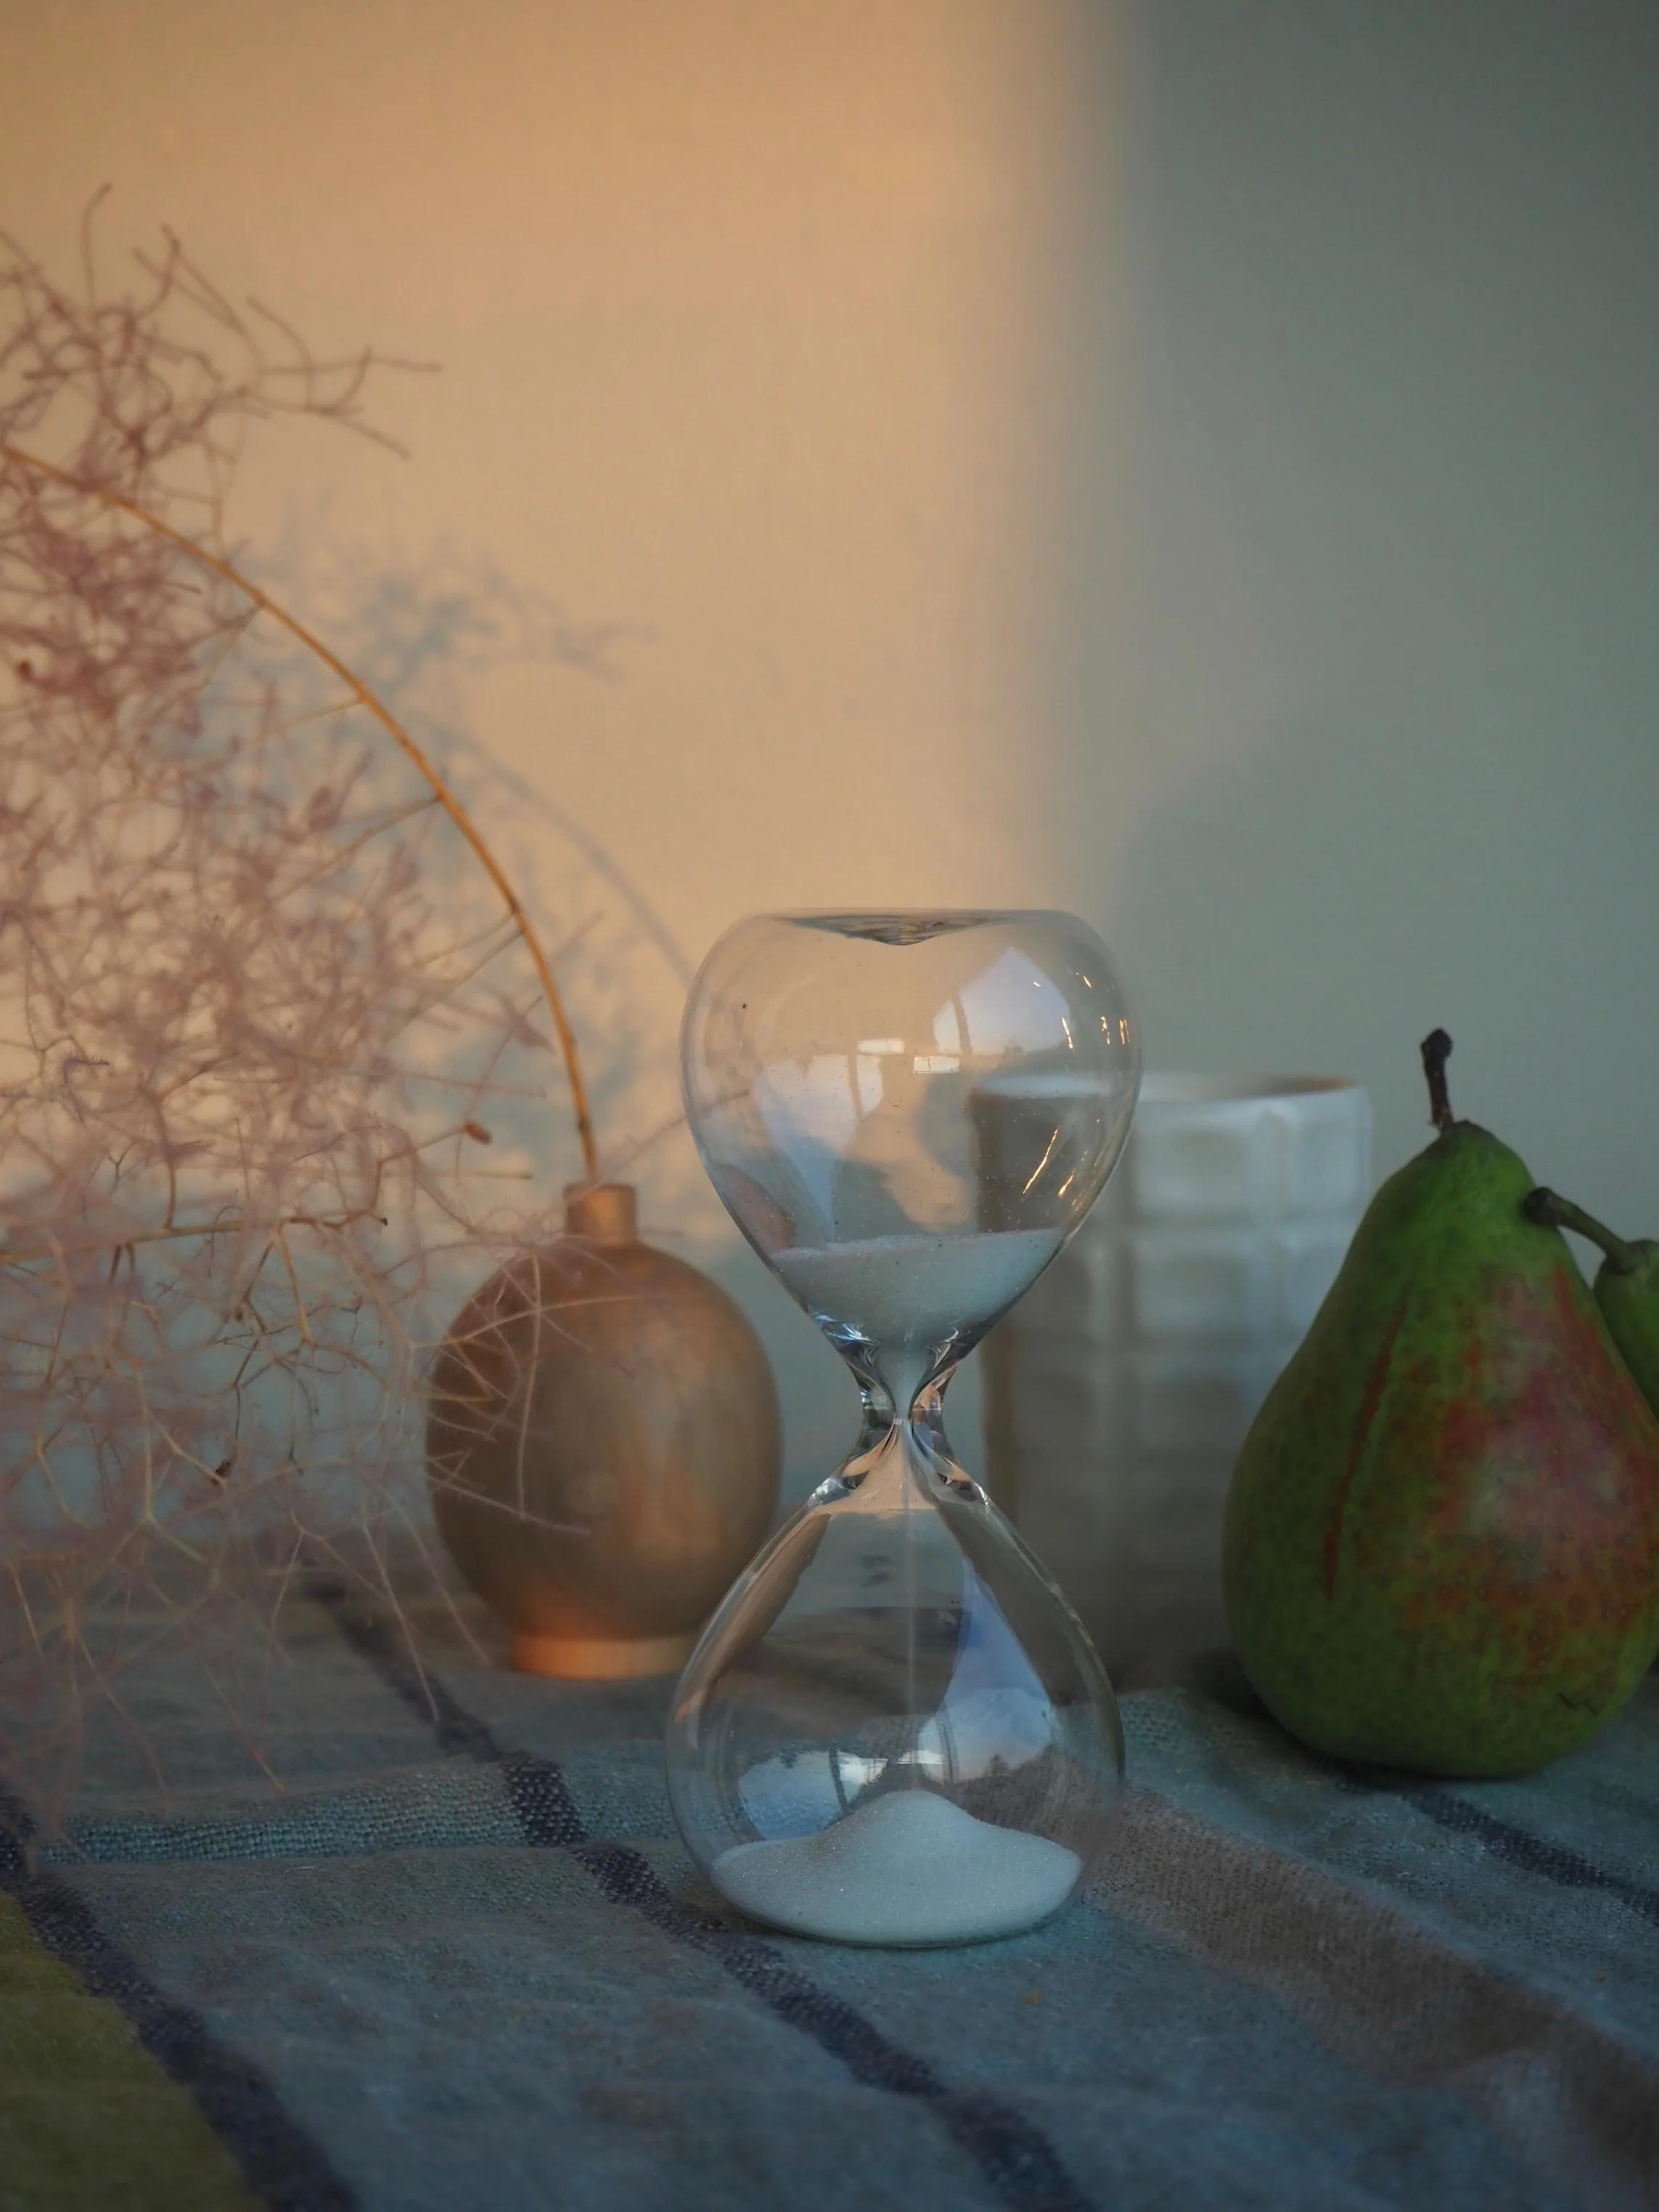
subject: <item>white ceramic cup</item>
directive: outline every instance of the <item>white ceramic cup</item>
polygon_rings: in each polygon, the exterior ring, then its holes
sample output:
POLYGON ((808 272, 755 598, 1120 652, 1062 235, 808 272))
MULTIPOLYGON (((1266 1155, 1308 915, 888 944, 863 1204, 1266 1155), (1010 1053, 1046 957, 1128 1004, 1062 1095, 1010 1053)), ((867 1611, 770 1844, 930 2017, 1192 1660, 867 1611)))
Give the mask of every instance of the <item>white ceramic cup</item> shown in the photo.
POLYGON ((990 1490, 1073 1601, 1108 1666, 1117 1673, 1225 1643, 1218 1544, 1226 1486, 1251 1419, 1310 1324, 1336 1273, 1371 1188, 1371 1112, 1365 1091, 1344 1079, 1151 1075, 1146 1080, 1127 1149, 1109 1187, 1071 1243, 986 1342, 983 1357, 985 1434, 990 1490))

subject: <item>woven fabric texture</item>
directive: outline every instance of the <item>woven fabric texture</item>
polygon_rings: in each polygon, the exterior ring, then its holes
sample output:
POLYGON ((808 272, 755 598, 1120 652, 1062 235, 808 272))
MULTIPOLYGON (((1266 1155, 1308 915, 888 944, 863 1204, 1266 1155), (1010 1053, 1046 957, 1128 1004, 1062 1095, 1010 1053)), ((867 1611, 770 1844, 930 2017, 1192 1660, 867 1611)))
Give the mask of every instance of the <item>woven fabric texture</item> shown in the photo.
POLYGON ((0 1796, 0 2212, 274 2206, 296 2212, 1182 2212, 1188 2206, 1352 2212, 1390 2206, 1512 2212, 1659 2206, 1659 1680, 1589 1748, 1530 1780, 1461 1787, 1353 1778, 1298 1751, 1256 1707, 1226 1661, 1125 1696, 1132 1789, 1113 1850, 1090 1893, 1035 1935, 946 1952, 881 1953, 776 1937, 742 1924, 694 1875, 669 1819, 659 1749, 666 1685, 575 1688, 512 1676, 434 1630, 417 1668, 392 1614, 323 1583, 301 1601, 249 1713, 234 1716, 199 1665, 160 1655, 125 1685, 125 1718, 95 1722, 68 1830, 50 1837, 14 1781, 0 1796))

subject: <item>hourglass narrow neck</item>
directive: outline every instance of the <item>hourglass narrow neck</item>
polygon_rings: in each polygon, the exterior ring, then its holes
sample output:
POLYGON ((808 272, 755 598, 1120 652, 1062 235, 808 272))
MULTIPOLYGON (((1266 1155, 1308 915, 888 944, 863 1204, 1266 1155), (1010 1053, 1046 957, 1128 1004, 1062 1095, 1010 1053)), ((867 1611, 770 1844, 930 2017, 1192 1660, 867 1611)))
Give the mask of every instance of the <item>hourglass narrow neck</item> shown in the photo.
POLYGON ((930 1404, 935 1412, 964 1353, 965 1348, 883 1356, 877 1349, 861 1342, 837 1341, 837 1347, 854 1376, 864 1409, 865 1426, 884 1431, 902 1420, 924 1419, 930 1404))
POLYGON ((943 1394, 958 1363, 955 1360, 930 1376, 902 1409, 880 1376, 862 1370, 858 1372, 863 1414, 859 1437, 847 1463, 848 1469, 862 1463, 867 1468, 879 1461, 955 1463, 945 1431, 942 1415, 943 1394))

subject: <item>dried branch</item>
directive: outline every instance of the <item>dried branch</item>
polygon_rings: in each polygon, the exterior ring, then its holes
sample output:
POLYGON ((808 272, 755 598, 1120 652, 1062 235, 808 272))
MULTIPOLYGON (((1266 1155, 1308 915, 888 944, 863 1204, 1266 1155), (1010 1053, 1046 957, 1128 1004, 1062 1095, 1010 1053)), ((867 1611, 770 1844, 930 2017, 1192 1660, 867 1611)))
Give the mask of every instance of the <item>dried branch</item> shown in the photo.
POLYGON ((546 1030, 527 1013, 543 998, 566 1069, 586 1175, 598 1166, 579 1056, 544 945, 450 781, 348 663, 250 579, 232 550, 228 507, 238 457, 252 432, 295 416, 375 435, 362 410, 380 357, 319 358, 269 308, 238 309, 168 236, 127 291, 104 289, 89 218, 76 292, 0 237, 0 1763, 61 1813, 89 1762, 154 1775, 131 1668, 178 1650, 210 1675, 254 1769, 277 1768, 240 1656, 250 1621, 268 1645, 307 1560, 323 1559, 395 1598, 398 1554, 423 1555, 425 1387, 431 1350, 481 1274, 515 1259, 555 1216, 544 1183, 546 1030))
POLYGON ((316 635, 235 568, 128 498, 94 483, 81 483, 63 469, 19 447, 0 443, 0 460, 32 469, 131 517, 210 569, 294 636, 346 685, 351 695, 383 727, 420 773, 488 874, 529 952, 553 1021, 565 1067, 587 1181, 599 1180, 599 1163, 577 1044, 550 963, 532 922, 474 821, 439 769, 386 705, 316 635))

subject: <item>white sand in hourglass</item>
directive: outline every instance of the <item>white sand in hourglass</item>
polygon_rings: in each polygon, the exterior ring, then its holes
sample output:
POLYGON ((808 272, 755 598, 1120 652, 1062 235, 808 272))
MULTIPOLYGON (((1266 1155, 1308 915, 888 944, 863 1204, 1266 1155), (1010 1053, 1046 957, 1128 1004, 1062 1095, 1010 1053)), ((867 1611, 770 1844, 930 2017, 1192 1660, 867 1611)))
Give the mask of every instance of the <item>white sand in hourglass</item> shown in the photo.
POLYGON ((715 1887, 739 1910, 793 1932, 842 1942, 900 1945, 981 1940, 1030 1927, 1066 1903, 1083 1871, 1074 1852, 1046 1838, 982 1821, 933 1790, 908 1787, 872 1797, 816 1836, 739 1844, 718 1856, 709 1872, 715 1887))
POLYGON ((936 1347, 965 1323, 975 1326, 1014 1302, 1054 1254, 1061 1240, 1057 1231, 1031 1230, 984 1232, 958 1236, 924 1232, 886 1236, 820 1248, 791 1247, 771 1255, 771 1265, 793 1291, 817 1318, 852 1327, 877 1347, 936 1347))

